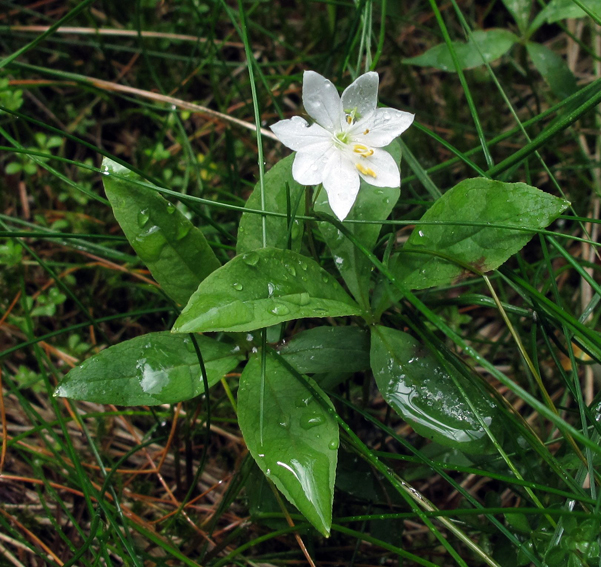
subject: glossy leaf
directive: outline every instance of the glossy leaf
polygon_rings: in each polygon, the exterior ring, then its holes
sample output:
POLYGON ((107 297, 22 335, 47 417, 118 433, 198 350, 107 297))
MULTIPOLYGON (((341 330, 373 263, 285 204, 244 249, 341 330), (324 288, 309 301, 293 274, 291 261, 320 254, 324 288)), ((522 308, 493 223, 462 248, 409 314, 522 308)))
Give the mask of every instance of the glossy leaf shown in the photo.
POLYGON ((568 202, 522 183, 507 183, 481 178, 464 180, 442 196, 423 216, 421 221, 436 222, 451 222, 456 224, 424 225, 418 224, 400 253, 391 260, 391 268, 396 277, 411 289, 422 289, 434 286, 450 284, 472 274, 453 261, 419 252, 430 251, 441 253, 483 272, 495 269, 523 247, 534 235, 530 232, 501 228, 469 225, 472 223, 489 223, 521 228, 538 229, 546 227, 569 206, 568 202))
MULTIPOLYGON (((338 424, 330 414, 278 359, 276 355, 267 355, 264 387, 262 391, 261 356, 256 356, 251 359, 243 371, 238 392, 238 421, 248 449, 260 468, 294 506, 323 534, 328 536, 331 528, 333 495, 339 440, 338 424), (258 410, 262 407, 263 418, 258 410)), ((314 388, 327 400, 327 396, 311 381, 314 388)))
POLYGON ((558 54, 541 44, 532 42, 528 42, 526 46, 529 56, 537 70, 543 77, 553 92, 558 98, 563 99, 575 93, 578 89, 575 76, 569 68, 566 61, 558 54))
MULTIPOLYGON (((55 392, 55 396, 98 403, 128 406, 169 404, 194 398, 205 391, 199 363, 195 349, 190 337, 174 335, 168 332, 156 332, 131 339, 110 347, 93 356, 71 371, 63 378, 55 392)), ((204 336, 197 336, 197 340, 206 369, 209 386, 213 385, 237 366, 242 357, 235 347, 204 336)))
POLYGON ((190 221, 173 205, 156 192, 129 181, 145 182, 137 175, 108 158, 103 159, 103 179, 105 191, 113 209, 114 215, 131 245, 157 281, 168 295, 178 303, 185 304, 203 279, 221 265, 201 231, 194 227, 190 221), (116 173, 120 178, 111 175, 116 173))
POLYGON ((503 3, 507 9, 511 14, 518 25, 518 28, 523 32, 528 28, 529 18, 532 6, 532 0, 503 0, 503 3))
MULTIPOLYGON (((457 56, 461 69, 471 69, 496 60, 508 52, 518 39, 514 34, 506 30, 498 29, 475 31, 472 35, 473 40, 467 43, 461 42, 453 42, 453 46, 457 56)), ((455 72, 455 68, 451 54, 446 44, 439 44, 417 57, 404 59, 403 63, 437 68, 444 71, 455 72)))
MULTIPOLYGON (((372 265, 366 257, 334 226, 326 222, 319 222, 319 229, 331 252, 336 266, 354 297, 365 310, 369 305, 369 288, 372 265)), ((351 220, 358 220, 381 221, 387 219, 398 200, 400 195, 400 188, 380 188, 372 186, 361 180, 361 187, 354 205, 346 219, 351 220)), ((348 223, 346 226, 363 245, 372 251, 381 230, 381 224, 360 224, 348 223)), ((314 207, 316 211, 335 216, 330 207, 328 201, 327 195, 323 189, 318 196, 314 207)), ((393 157, 400 168, 401 152, 399 144, 394 142, 385 148, 393 157)))
POLYGON ((358 327, 333 327, 321 326, 298 333, 280 349, 280 355, 300 373, 326 373, 331 372, 348 373, 359 372, 369 368, 369 333, 358 327))
MULTIPOLYGON (((264 175, 265 210, 288 215, 288 200, 287 191, 289 191, 290 200, 291 218, 305 213, 305 188, 296 182, 292 176, 292 165, 294 158, 294 154, 278 162, 264 175), (298 209, 293 210, 298 202, 298 209)), ((246 212, 242 214, 238 231, 237 254, 241 254, 263 247, 262 226, 262 215, 246 212)), ((287 249, 288 235, 288 221, 287 217, 266 216, 266 240, 270 247, 287 249)), ((291 237, 292 249, 296 251, 300 250, 304 225, 299 220, 294 220, 290 233, 291 237)), ((261 210, 261 185, 257 183, 254 190, 247 201, 246 208, 261 210)))
MULTIPOLYGON (((547 22, 551 23, 570 18, 576 18, 589 17, 587 13, 575 3, 571 0, 552 0, 542 12, 547 22)), ((601 17, 601 0, 581 0, 582 3, 593 13, 601 17)))
POLYGON ((334 279, 313 260, 292 251, 269 248, 263 248, 236 257, 212 274, 202 282, 175 323, 172 332, 249 331, 296 319, 310 317, 335 317, 359 314, 359 309, 357 305, 334 279))
POLYGON ((390 328, 379 326, 372 328, 371 355, 371 366, 380 392, 387 403, 419 434, 440 444, 458 449, 469 454, 487 453, 493 449, 490 439, 454 381, 457 380, 475 408, 498 440, 502 440, 502 431, 497 422, 497 409, 491 400, 484 397, 480 390, 459 373, 454 373, 453 377, 441 366, 436 357, 409 334, 390 328))

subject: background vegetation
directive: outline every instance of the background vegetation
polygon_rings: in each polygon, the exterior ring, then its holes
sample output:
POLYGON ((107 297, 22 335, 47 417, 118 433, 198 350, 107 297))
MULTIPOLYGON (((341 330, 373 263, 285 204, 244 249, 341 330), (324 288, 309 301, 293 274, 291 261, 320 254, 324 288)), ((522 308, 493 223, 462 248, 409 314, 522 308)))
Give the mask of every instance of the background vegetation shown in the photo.
MULTIPOLYGON (((389 0, 329 1, 111 0, 0 2, 0 392, 0 565, 295 565, 314 561, 316 565, 599 565, 599 351, 598 231, 601 147, 598 110, 601 74, 600 2, 561 2, 498 1, 398 2, 389 0), (110 344, 171 327, 177 313, 125 240, 102 191, 102 156, 127 162, 150 180, 183 196, 172 202, 201 228, 222 262, 233 256, 240 213, 259 175, 255 112, 263 127, 301 112, 301 71, 312 68, 342 87, 370 67, 379 72, 381 103, 416 113, 416 123, 403 137, 402 196, 375 252, 381 257, 389 241, 399 246, 436 196, 479 171, 504 181, 523 181, 572 202, 571 209, 486 281, 481 277, 417 293, 437 317, 426 323, 408 305, 389 314, 397 326, 422 325, 453 355, 461 356, 508 404, 506 414, 526 441, 492 455, 470 455, 424 440, 386 406, 368 373, 358 373, 332 390, 337 411, 381 463, 385 463, 438 508, 418 516, 373 466, 353 453, 347 437, 342 436, 331 538, 325 540, 273 492, 247 454, 232 402, 239 374, 232 373, 206 397, 170 406, 123 408, 54 398, 55 385, 68 370, 110 344), (475 31, 494 29, 508 32, 480 45, 490 65, 470 65, 473 45, 412 60, 445 41, 467 41, 475 31), (471 358, 439 332, 443 321, 483 358, 471 358), (250 94, 248 53, 255 74, 257 101, 250 94), (201 206, 185 196, 207 199, 201 206), (452 72, 457 61, 466 71, 452 72)), ((262 150, 266 170, 289 152, 265 133, 262 150)), ((333 273, 334 265, 314 225, 307 225, 324 266, 333 273)), ((310 319, 288 324, 286 337, 313 326, 310 319)))

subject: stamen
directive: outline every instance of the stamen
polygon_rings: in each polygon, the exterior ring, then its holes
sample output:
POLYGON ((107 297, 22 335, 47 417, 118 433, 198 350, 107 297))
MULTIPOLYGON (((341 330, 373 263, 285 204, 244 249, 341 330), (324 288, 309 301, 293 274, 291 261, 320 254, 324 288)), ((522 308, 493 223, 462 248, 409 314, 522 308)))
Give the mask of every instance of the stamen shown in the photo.
POLYGON ((368 157, 374 154, 374 150, 362 144, 355 144, 353 148, 354 152, 359 154, 363 157, 368 157))
POLYGON ((370 176, 374 178, 378 177, 377 176, 375 172, 370 168, 364 166, 360 163, 356 163, 356 167, 362 174, 370 176))
POLYGON ((367 135, 370 131, 371 130, 367 129, 363 132, 363 135, 367 135))
POLYGON ((346 116, 346 120, 349 125, 351 125, 353 122, 353 116, 349 114, 349 115, 346 116))

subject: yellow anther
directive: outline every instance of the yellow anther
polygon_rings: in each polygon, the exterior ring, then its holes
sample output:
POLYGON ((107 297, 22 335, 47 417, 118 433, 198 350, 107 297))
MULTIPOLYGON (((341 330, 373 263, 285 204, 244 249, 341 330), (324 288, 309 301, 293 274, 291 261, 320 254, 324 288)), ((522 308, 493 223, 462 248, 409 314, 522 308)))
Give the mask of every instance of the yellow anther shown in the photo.
POLYGON ((374 178, 378 177, 377 176, 375 172, 370 168, 364 166, 360 163, 356 163, 356 167, 362 174, 370 176, 374 178))
POLYGON ((374 150, 367 147, 367 146, 360 144, 356 144, 352 147, 354 152, 359 154, 363 157, 368 157, 374 154, 374 150))
POLYGON ((367 135, 370 131, 371 130, 367 129, 363 132, 363 135, 367 135))
POLYGON ((349 125, 353 123, 353 119, 352 114, 351 116, 350 114, 346 116, 346 120, 349 125))

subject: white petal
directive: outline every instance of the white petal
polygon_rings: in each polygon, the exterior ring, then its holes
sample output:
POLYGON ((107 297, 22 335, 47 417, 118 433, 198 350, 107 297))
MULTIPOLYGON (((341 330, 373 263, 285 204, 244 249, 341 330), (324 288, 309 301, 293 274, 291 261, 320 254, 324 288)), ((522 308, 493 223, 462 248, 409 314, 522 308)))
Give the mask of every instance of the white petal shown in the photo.
POLYGON ((316 144, 297 152, 293 163, 292 172, 293 178, 302 185, 314 185, 322 183, 326 166, 331 153, 335 151, 331 141, 316 144))
POLYGON ((323 182, 324 187, 327 193, 330 206, 335 215, 342 221, 349 213, 356 199, 360 186, 360 182, 358 172, 354 165, 343 152, 338 151, 334 151, 327 162, 323 182))
POLYGON ((410 113, 390 108, 378 108, 370 119, 354 126, 349 133, 352 137, 352 140, 358 143, 377 148, 386 146, 407 129, 412 123, 414 119, 414 115, 410 113))
POLYGON ((303 118, 296 116, 290 119, 282 120, 271 126, 270 128, 282 143, 289 148, 296 151, 313 144, 319 143, 331 138, 331 135, 318 124, 309 125, 303 118))
POLYGON ((371 185, 379 187, 399 187, 401 181, 399 168, 391 155, 384 150, 374 149, 374 153, 371 156, 365 157, 354 154, 353 157, 354 164, 361 178, 371 185))
POLYGON ((334 85, 322 76, 315 72, 311 71, 305 71, 303 77, 303 103, 306 111, 317 123, 330 132, 336 133, 340 131, 344 120, 344 115, 339 95, 334 85))
POLYGON ((357 120, 367 118, 375 111, 377 104, 379 77, 376 72, 368 72, 356 79, 343 93, 341 99, 344 112, 348 114, 353 110, 356 109, 357 120))

